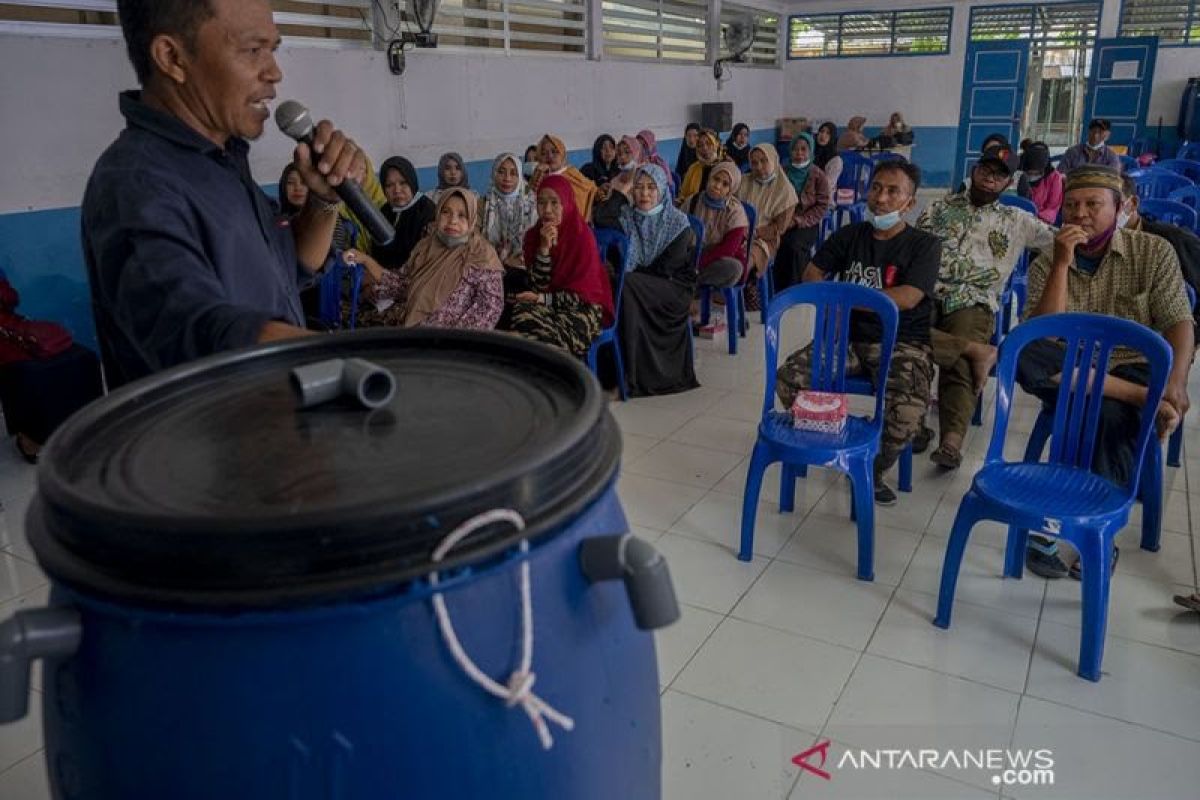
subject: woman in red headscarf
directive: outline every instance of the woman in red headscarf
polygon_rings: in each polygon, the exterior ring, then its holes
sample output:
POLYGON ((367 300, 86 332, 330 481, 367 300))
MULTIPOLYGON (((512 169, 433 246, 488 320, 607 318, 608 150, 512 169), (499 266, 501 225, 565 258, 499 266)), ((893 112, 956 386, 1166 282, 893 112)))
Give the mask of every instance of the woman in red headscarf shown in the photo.
POLYGON ((595 238, 577 208, 572 185, 561 175, 548 175, 541 180, 537 192, 538 222, 524 236, 524 254, 532 291, 521 292, 514 297, 509 324, 511 330, 523 336, 560 347, 582 358, 603 328, 613 324, 613 301, 611 283, 599 256, 595 238))

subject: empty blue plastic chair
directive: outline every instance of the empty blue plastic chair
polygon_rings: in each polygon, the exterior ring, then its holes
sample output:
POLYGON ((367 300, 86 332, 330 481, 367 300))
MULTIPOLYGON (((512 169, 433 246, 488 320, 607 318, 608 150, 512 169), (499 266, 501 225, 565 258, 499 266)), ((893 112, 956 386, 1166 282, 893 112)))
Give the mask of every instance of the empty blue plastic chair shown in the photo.
MULTIPOLYGON (((745 312, 743 289, 745 284, 745 277, 747 273, 744 268, 743 276, 736 285, 720 289, 724 298, 728 345, 728 351, 732 356, 737 354, 737 338, 747 336, 748 323, 745 312)), ((701 325, 708 325, 711 314, 711 295, 713 287, 700 285, 701 325)), ((748 203, 743 203, 749 222, 748 235, 745 254, 746 264, 749 264, 749 255, 756 225, 757 215, 755 207, 748 203)))
POLYGON ((1156 162, 1154 166, 1157 168, 1169 170, 1187 178, 1194 184, 1200 181, 1200 161, 1180 158, 1175 159, 1166 159, 1156 162))
POLYGON ((831 234, 847 224, 856 224, 865 221, 866 216, 867 206, 865 201, 860 201, 850 205, 838 205, 833 208, 834 218, 831 234))
POLYGON ((1166 199, 1173 191, 1195 185, 1192 181, 1180 174, 1156 167, 1145 169, 1135 170, 1128 173, 1134 179, 1139 199, 1166 199))
POLYGON ((606 228, 600 228, 593 231, 602 262, 606 262, 609 254, 613 248, 617 249, 619 255, 617 276, 614 287, 614 316, 611 324, 602 330, 598 337, 590 345, 587 356, 588 367, 594 374, 598 375, 597 359, 600 348, 606 345, 612 345, 618 380, 618 387, 621 400, 628 399, 623 361, 618 335, 619 320, 624 279, 629 267, 629 239, 623 232, 606 228))
POLYGON ((1170 199, 1147 199, 1139 200, 1138 211, 1140 215, 1152 220, 1167 223, 1195 231, 1197 227, 1197 211, 1183 203, 1170 199))
POLYGON ((1013 193, 1001 193, 998 201, 1003 205, 1018 208, 1036 216, 1038 212, 1035 204, 1032 200, 1025 198, 1013 193))
POLYGON ((739 559, 746 561, 752 559, 755 517, 764 472, 770 464, 781 461, 780 512, 794 511, 795 480, 809 465, 834 467, 848 474, 851 480, 854 512, 858 534, 858 578, 873 581, 874 489, 873 463, 879 448, 884 418, 884 393, 877 393, 873 418, 849 416, 841 433, 829 434, 795 430, 790 410, 775 411, 775 390, 781 317, 796 305, 815 305, 816 313, 812 347, 810 388, 814 391, 847 393, 846 369, 851 311, 856 308, 878 314, 882 330, 879 383, 885 386, 897 335, 898 311, 895 303, 882 292, 857 285, 837 282, 812 282, 790 287, 771 300, 764 334, 766 362, 765 391, 763 412, 750 462, 744 494, 739 559))
POLYGON ((1200 213, 1200 186, 1192 186, 1177 189, 1169 194, 1167 199, 1180 203, 1187 206, 1200 213))
POLYGON ((1200 142, 1184 142, 1180 147, 1175 158, 1185 160, 1200 161, 1200 142))
POLYGON ((1143 463, 1173 356, 1163 337, 1137 323, 1094 314, 1069 313, 1035 318, 1016 327, 1005 340, 1000 356, 994 429, 985 461, 959 506, 945 554, 935 626, 948 629, 959 570, 972 527, 979 521, 992 520, 1009 525, 1004 575, 1021 579, 1029 530, 1069 541, 1080 552, 1083 605, 1083 619, 1078 674, 1090 680, 1099 681, 1106 626, 1111 557, 1115 535, 1127 524, 1138 487, 1137 473, 1128 486, 1118 486, 1091 471, 1104 381, 1103 369, 1090 376, 1092 363, 1106 366, 1113 348, 1124 345, 1144 354, 1149 361, 1150 375, 1147 398, 1134 447, 1135 463, 1143 463), (1012 404, 1018 357, 1026 345, 1041 339, 1061 339, 1065 345, 1061 385, 1057 397, 1048 462, 1042 463, 1007 462, 1003 453, 1012 404))
POLYGON ((854 193, 854 202, 865 200, 870 183, 870 177, 874 167, 874 163, 871 158, 856 151, 843 151, 839 154, 843 162, 843 170, 839 177, 836 189, 852 189, 854 193))

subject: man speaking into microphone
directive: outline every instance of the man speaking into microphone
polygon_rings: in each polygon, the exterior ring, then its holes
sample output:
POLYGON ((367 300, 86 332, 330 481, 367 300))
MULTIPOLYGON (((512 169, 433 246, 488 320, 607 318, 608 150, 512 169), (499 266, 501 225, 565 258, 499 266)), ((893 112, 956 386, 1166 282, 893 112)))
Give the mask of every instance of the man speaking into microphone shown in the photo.
POLYGON ((118 0, 118 12, 129 55, 142 89, 120 94, 120 109, 128 126, 98 160, 87 186, 82 209, 82 235, 99 337, 110 388, 215 352, 306 334, 298 285, 323 264, 329 252, 344 182, 362 180, 366 165, 362 150, 326 120, 314 127, 310 142, 296 146, 294 161, 310 191, 308 204, 289 226, 281 225, 272 202, 253 181, 248 164, 248 142, 262 135, 282 73, 273 54, 281 41, 268 0, 118 0))

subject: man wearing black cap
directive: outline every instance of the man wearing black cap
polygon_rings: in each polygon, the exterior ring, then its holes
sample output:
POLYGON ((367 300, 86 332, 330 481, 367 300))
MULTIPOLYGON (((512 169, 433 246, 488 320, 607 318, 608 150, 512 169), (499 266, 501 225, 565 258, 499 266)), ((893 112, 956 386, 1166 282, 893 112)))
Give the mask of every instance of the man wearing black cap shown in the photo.
POLYGON ((1107 119, 1095 118, 1089 124, 1086 142, 1074 146, 1065 152, 1059 164, 1059 170, 1066 174, 1081 166, 1088 165, 1106 166, 1121 171, 1121 163, 1118 154, 1108 147, 1107 142, 1111 134, 1111 124, 1107 119))
MULTIPOLYGON (((1025 249, 1048 250, 1053 246, 1054 229, 1029 212, 999 203, 999 197, 1011 183, 1018 160, 1007 143, 988 147, 972 171, 967 189, 929 205, 916 225, 942 239, 942 255, 935 297, 935 321, 930 335, 935 361, 939 368, 939 447, 930 455, 933 462, 946 469, 956 469, 962 462, 961 447, 980 392, 996 359, 996 349, 990 345, 1001 287, 1025 249)), ((925 449, 930 431, 914 442, 915 450, 925 449)))

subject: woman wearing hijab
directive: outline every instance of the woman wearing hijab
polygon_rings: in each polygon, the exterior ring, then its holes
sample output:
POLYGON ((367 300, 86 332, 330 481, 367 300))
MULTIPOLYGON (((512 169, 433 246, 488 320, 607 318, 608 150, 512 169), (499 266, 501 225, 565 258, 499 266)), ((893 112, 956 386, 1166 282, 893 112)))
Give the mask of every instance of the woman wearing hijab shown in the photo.
POLYGON ((633 202, 622 209, 619 225, 629 241, 629 271, 625 276, 618 329, 629 394, 635 396, 672 394, 698 387, 693 364, 689 316, 696 285, 694 254, 697 243, 687 217, 671 203, 666 173, 658 165, 648 164, 637 168, 631 192, 633 202))
POLYGON ((680 204, 699 193, 707 186, 710 173, 714 165, 721 161, 723 157, 719 136, 715 131, 703 129, 697 140, 697 159, 683 176, 681 186, 678 191, 678 203, 680 204))
MULTIPOLYGON (((751 149, 749 156, 750 173, 744 177, 737 191, 738 199, 756 208, 757 218, 751 250, 751 278, 762 274, 779 249, 782 237, 791 224, 798 201, 797 195, 788 177, 779 164, 776 147, 769 144, 760 144, 751 149)), ((757 286, 753 279, 747 282, 747 305, 749 310, 757 309, 757 286)))
POLYGON ((284 169, 278 184, 278 199, 281 213, 289 220, 299 214, 307 202, 309 191, 294 163, 289 163, 284 169))
POLYGON ((658 151, 656 135, 648 129, 643 129, 637 135, 643 150, 643 163, 658 165, 668 177, 672 192, 676 191, 678 187, 674 186, 674 181, 671 172, 670 167, 658 151))
POLYGON ((574 194, 575 205, 585 222, 590 222, 592 217, 592 209, 597 193, 597 186, 577 169, 566 161, 567 151, 564 141, 555 136, 547 133, 539 143, 539 164, 530 183, 535 192, 540 190, 541 181, 548 176, 561 176, 571 187, 574 194))
POLYGON ((675 168, 675 173, 682 177, 697 159, 696 147, 701 129, 699 124, 692 122, 687 124, 684 137, 681 145, 675 168))
POLYGON ((748 167, 750 152, 750 129, 745 123, 737 123, 733 128, 725 144, 725 150, 728 158, 734 162, 744 172, 748 167))
POLYGON ((495 327, 504 306, 503 267, 494 249, 475 227, 479 200, 472 191, 458 187, 450 187, 443 191, 437 207, 432 233, 420 241, 405 264, 397 271, 384 270, 374 260, 358 251, 350 250, 344 255, 349 262, 361 261, 365 266, 364 288, 367 298, 358 320, 362 326, 383 325, 406 327, 421 326, 488 330, 495 327))
POLYGON ((811 134, 803 131, 793 139, 790 149, 790 161, 784 171, 797 196, 798 200, 789 228, 783 236, 773 269, 775 290, 780 291, 798 282, 812 254, 812 248, 818 238, 821 224, 831 203, 831 185, 823 170, 813 163, 814 140, 811 134))
POLYGON ((535 198, 526 189, 519 160, 515 153, 503 153, 494 160, 492 170, 492 183, 489 192, 481 197, 478 219, 480 229, 486 239, 496 250, 501 261, 507 268, 524 270, 523 249, 524 235, 537 221, 535 198))
POLYGON ((525 337, 563 348, 582 358, 601 330, 613 322, 613 301, 611 283, 599 256, 594 235, 575 204, 576 187, 561 175, 547 175, 540 182, 537 192, 538 223, 525 234, 524 257, 528 267, 531 290, 514 295, 509 324, 510 329, 525 337))
POLYGON ((706 188, 685 203, 684 210, 696 217, 704 224, 704 237, 697 278, 701 285, 717 288, 725 288, 739 284, 746 271, 746 245, 749 228, 749 221, 743 205, 736 195, 743 173, 730 161, 721 161, 712 167, 706 188))
POLYGON ((1063 200, 1063 174, 1050 165, 1050 151, 1044 142, 1033 142, 1026 145, 1020 157, 1020 169, 1023 176, 1018 192, 1021 196, 1031 200, 1037 208, 1039 218, 1053 226, 1057 221, 1063 200))
POLYGON ((600 188, 593 212, 593 223, 597 227, 619 228, 622 209, 632 204, 632 193, 636 169, 643 164, 643 153, 640 141, 634 136, 624 136, 618 144, 616 163, 618 170, 617 174, 607 185, 600 188))
POLYGON ((442 191, 452 188, 464 188, 469 189, 469 179, 463 159, 457 152, 447 152, 440 157, 437 168, 438 182, 436 189, 431 193, 431 199, 435 204, 439 202, 442 191))
POLYGON ((410 161, 401 157, 391 157, 381 165, 379 176, 386 200, 379 208, 396 232, 394 238, 387 245, 373 245, 370 249, 371 256, 384 269, 397 270, 405 263, 435 217, 436 205, 428 196, 420 194, 417 173, 410 161))
POLYGON ((831 122, 826 122, 819 126, 815 138, 815 147, 813 159, 814 164, 826 174, 831 187, 831 198, 836 189, 838 181, 843 170, 843 161, 837 150, 838 132, 836 125, 831 122))
POLYGON ((584 176, 591 180, 598 186, 603 186, 616 176, 618 170, 616 160, 616 142, 610 134, 603 134, 595 140, 592 150, 592 161, 583 167, 581 171, 584 176))
POLYGON ((858 149, 864 147, 868 144, 868 139, 862 131, 866 121, 866 117, 860 116, 855 116, 849 120, 846 131, 844 131, 837 141, 837 149, 841 151, 858 149))

